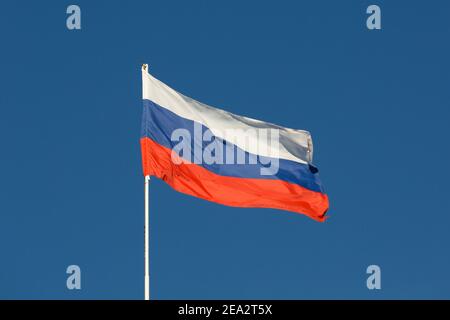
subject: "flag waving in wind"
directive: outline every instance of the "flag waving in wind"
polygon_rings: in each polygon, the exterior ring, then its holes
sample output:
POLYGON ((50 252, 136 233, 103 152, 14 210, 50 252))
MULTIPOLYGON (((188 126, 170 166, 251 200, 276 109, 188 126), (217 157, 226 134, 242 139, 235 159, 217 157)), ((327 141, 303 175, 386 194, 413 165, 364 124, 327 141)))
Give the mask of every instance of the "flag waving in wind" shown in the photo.
POLYGON ((318 174, 317 168, 312 165, 313 146, 310 132, 286 128, 269 123, 237 115, 201 103, 179 93, 149 74, 145 64, 142 69, 143 93, 143 111, 141 141, 140 139, 144 175, 155 176, 163 180, 177 191, 210 201, 230 206, 273 208, 301 213, 319 221, 324 221, 328 205, 328 197, 324 192, 318 174))

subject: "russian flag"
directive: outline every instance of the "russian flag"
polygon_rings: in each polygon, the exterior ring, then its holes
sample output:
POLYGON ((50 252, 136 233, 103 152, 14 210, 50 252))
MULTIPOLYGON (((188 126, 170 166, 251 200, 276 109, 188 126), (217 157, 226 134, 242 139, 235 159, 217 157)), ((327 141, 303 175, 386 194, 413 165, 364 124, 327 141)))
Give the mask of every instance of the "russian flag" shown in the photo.
POLYGON ((143 109, 141 143, 143 170, 144 176, 151 175, 160 178, 177 191, 210 201, 230 206, 272 208, 304 214, 318 221, 324 221, 328 205, 328 198, 324 191, 320 181, 317 168, 312 165, 313 146, 310 133, 306 131, 286 128, 269 123, 233 114, 226 111, 208 106, 183 95, 150 75, 145 64, 142 69, 143 101, 143 109))

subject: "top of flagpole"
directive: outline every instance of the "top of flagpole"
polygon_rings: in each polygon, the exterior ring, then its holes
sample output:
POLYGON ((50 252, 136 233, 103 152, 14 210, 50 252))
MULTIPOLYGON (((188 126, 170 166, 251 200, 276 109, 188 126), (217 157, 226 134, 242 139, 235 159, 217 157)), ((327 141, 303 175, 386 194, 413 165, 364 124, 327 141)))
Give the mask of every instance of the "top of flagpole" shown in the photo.
POLYGON ((148 73, 148 64, 142 64, 142 71, 144 71, 148 73))

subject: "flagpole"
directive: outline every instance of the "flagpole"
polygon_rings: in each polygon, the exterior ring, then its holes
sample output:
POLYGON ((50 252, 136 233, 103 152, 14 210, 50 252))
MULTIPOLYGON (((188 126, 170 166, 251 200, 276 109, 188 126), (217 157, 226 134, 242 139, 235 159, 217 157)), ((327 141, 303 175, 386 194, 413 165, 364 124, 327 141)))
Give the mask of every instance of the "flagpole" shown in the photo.
MULTIPOLYGON (((149 236, 150 232, 149 223, 149 198, 150 176, 146 175, 144 179, 145 198, 144 203, 145 210, 144 215, 145 215, 144 220, 144 296, 145 300, 150 300, 150 268, 149 263, 150 259, 149 248, 150 243, 149 242, 149 236)), ((148 73, 148 65, 143 63, 142 67, 142 71, 148 73)))
POLYGON ((145 265, 144 278, 145 284, 144 282, 145 294, 145 300, 150 300, 150 285, 149 262, 149 192, 150 176, 146 175, 145 178, 145 212, 144 235, 144 255, 145 265))
MULTIPOLYGON (((149 194, 150 176, 146 175, 144 179, 144 192, 145 196, 144 203, 144 300, 150 300, 150 281, 149 258, 150 260, 149 251, 149 231, 150 233, 149 226, 149 194)), ((142 71, 148 73, 148 65, 143 63, 142 67, 142 71)))

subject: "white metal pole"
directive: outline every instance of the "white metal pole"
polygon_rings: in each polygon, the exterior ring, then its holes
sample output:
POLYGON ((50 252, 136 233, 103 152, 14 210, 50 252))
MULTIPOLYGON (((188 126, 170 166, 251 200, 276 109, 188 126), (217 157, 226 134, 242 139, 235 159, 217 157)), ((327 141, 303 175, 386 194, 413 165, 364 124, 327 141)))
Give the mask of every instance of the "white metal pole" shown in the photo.
POLYGON ((144 283, 145 293, 145 300, 150 300, 150 285, 149 262, 149 207, 149 192, 150 176, 146 175, 145 178, 145 213, 144 236, 144 252, 145 268, 144 277, 145 285, 144 283))
MULTIPOLYGON (((150 258, 149 253, 149 235, 150 231, 149 226, 149 194, 150 176, 146 174, 145 179, 145 202, 144 200, 145 205, 144 240, 144 288, 145 300, 150 300, 150 275, 149 262, 150 258)), ((148 65, 143 63, 142 67, 142 71, 148 73, 148 65)), ((143 84, 144 82, 144 73, 143 76, 143 84)))

